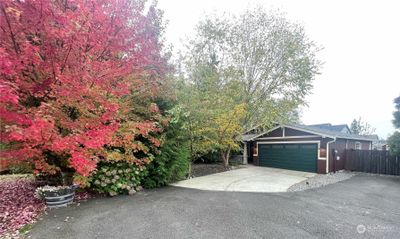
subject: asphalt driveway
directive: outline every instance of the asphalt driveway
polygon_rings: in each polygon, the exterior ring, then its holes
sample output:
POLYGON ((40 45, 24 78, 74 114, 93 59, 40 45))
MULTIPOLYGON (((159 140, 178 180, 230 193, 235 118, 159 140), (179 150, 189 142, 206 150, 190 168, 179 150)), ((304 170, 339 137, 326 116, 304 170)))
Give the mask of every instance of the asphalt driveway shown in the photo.
POLYGON ((205 191, 175 187, 144 191, 134 196, 124 196, 91 200, 78 206, 52 210, 34 226, 30 234, 31 238, 142 238, 399 238, 400 228, 400 178, 359 175, 348 180, 309 191, 284 193, 257 193, 205 191))
POLYGON ((288 188, 295 184, 305 180, 316 175, 315 173, 312 173, 265 167, 260 167, 248 165, 243 168, 204 176, 203 176, 181 181, 173 184, 173 186, 203 190, 218 191, 247 192, 286 192, 288 188))

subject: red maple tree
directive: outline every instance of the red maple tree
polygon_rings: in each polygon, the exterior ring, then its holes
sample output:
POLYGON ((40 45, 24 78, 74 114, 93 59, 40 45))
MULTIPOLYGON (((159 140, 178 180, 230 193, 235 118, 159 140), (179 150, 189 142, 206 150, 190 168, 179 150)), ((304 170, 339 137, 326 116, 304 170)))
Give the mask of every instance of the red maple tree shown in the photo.
MULTIPOLYGON (((1 19, 0 24, 0 102, 1 142, 7 145, 7 150, 2 152, 2 157, 11 158, 15 160, 30 160, 34 163, 36 172, 56 173, 61 170, 59 164, 53 162, 65 159, 70 167, 81 176, 89 176, 94 169, 99 158, 104 157, 104 146, 118 143, 121 139, 115 136, 117 132, 121 132, 121 124, 127 123, 124 114, 129 106, 123 99, 131 92, 145 85, 154 88, 165 70, 165 61, 161 55, 160 30, 160 15, 155 6, 140 0, 98 0, 94 1, 78 0, 28 0, 22 1, 0 0, 1 19)), ((132 127, 147 135, 149 131, 158 131, 153 121, 135 123, 132 127)), ((155 138, 151 138, 154 144, 158 144, 155 138)))

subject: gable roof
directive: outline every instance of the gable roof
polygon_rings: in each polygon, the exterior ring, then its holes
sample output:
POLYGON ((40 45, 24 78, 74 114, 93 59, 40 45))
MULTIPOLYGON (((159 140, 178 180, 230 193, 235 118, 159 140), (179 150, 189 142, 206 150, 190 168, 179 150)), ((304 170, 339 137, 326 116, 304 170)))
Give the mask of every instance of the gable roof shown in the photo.
POLYGON ((363 136, 368 138, 374 141, 380 141, 379 138, 379 136, 375 134, 371 135, 363 135, 363 136))
POLYGON ((369 137, 358 135, 343 133, 339 131, 335 131, 319 128, 319 127, 296 124, 290 125, 283 124, 281 124, 267 131, 265 131, 259 134, 246 134, 242 135, 242 140, 245 141, 250 141, 255 139, 263 135, 279 128, 284 128, 282 127, 291 128, 297 130, 302 131, 320 136, 324 137, 335 138, 339 138, 355 140, 369 141, 372 142, 373 140, 369 137))
POLYGON ((242 141, 249 141, 253 139, 258 137, 258 135, 256 134, 243 134, 242 137, 242 141))
POLYGON ((325 130, 341 132, 343 132, 343 129, 346 129, 347 132, 351 132, 351 131, 347 124, 345 124, 333 125, 329 123, 324 123, 326 124, 319 124, 309 125, 307 126, 318 128, 325 130))

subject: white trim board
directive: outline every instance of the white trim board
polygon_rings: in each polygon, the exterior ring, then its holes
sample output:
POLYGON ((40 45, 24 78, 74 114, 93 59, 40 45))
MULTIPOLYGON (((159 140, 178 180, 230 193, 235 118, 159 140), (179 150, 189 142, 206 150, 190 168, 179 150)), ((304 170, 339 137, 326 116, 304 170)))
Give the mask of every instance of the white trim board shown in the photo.
POLYGON ((306 132, 312 134, 319 136, 332 138, 334 136, 330 135, 324 134, 317 131, 306 129, 300 128, 300 127, 285 125, 282 126, 285 127, 293 129, 300 131, 306 132))
POLYGON ((322 136, 316 135, 305 135, 303 136, 293 136, 277 137, 269 137, 257 138, 259 140, 276 139, 291 139, 306 138, 318 138, 322 136))
MULTIPOLYGON (((247 140, 250 141, 256 139, 261 136, 265 134, 267 134, 277 129, 282 128, 283 132, 284 130, 284 128, 290 128, 295 130, 302 131, 308 133, 313 134, 314 137, 320 137, 320 136, 324 137, 333 138, 333 136, 322 134, 318 132, 313 131, 300 128, 294 126, 290 126, 282 124, 282 125, 277 126, 266 131, 262 133, 258 134, 250 139, 247 140)), ((284 132, 282 133, 287 133, 285 132, 284 132)), ((286 135, 285 137, 287 137, 286 135)))
POLYGON ((318 140, 311 140, 309 141, 275 141, 271 142, 265 141, 266 142, 257 141, 257 144, 297 144, 300 143, 298 144, 314 143, 318 143, 319 145, 320 141, 318 140))

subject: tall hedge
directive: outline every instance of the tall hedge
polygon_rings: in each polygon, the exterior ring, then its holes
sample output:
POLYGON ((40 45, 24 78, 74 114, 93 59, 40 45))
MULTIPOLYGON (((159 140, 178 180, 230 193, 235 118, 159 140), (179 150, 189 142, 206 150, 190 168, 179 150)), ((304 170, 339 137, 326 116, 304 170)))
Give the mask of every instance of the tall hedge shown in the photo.
POLYGON ((147 174, 142 183, 145 188, 152 188, 164 186, 172 182, 186 178, 190 162, 189 156, 190 156, 188 148, 188 141, 183 137, 182 130, 183 118, 179 116, 180 111, 172 110, 170 112, 171 120, 169 126, 164 132, 163 139, 163 144, 160 149, 160 153, 156 155, 154 160, 147 166, 147 174))

